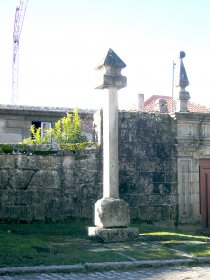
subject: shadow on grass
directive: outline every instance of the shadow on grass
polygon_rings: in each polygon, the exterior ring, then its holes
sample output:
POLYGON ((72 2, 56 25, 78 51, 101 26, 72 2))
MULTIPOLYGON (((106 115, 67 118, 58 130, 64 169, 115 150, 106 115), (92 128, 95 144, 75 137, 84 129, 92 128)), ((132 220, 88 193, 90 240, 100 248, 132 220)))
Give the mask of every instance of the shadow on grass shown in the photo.
POLYGON ((139 240, 134 242, 116 243, 105 244, 92 240, 87 237, 86 226, 93 226, 91 221, 86 220, 84 221, 75 221, 67 223, 43 224, 0 224, 0 267, 11 266, 55 265, 74 264, 89 262, 115 262, 141 260, 153 260, 174 259, 182 257, 177 252, 173 251, 174 248, 186 251, 190 254, 198 256, 203 255, 208 255, 210 250, 208 243, 210 241, 209 237, 187 234, 172 230, 161 229, 154 226, 148 226, 137 224, 131 225, 139 228, 140 235, 139 240))

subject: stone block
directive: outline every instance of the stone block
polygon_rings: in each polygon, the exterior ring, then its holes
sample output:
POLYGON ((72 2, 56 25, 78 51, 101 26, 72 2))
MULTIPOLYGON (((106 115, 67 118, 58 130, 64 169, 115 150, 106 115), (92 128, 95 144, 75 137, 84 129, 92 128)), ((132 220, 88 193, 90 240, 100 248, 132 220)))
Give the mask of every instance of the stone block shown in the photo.
POLYGON ((22 134, 22 130, 24 129, 20 128, 12 128, 4 127, 0 127, 0 131, 1 133, 10 134, 10 133, 14 134, 12 133, 17 134, 22 134))
POLYGON ((46 169, 51 170, 59 169, 61 168, 60 157, 51 156, 47 156, 29 155, 31 156, 23 155, 17 155, 16 158, 17 167, 21 169, 27 169, 42 170, 46 169))
POLYGON ((31 207, 28 207, 27 205, 24 205, 16 207, 18 208, 17 214, 18 212, 17 219, 17 220, 28 221, 28 222, 33 220, 33 215, 31 207))
POLYGON ((95 225, 98 227, 104 228, 121 227, 125 227, 129 225, 130 223, 130 212, 128 204, 123 200, 121 199, 107 198, 103 198, 99 200, 98 200, 95 205, 95 225))
POLYGON ((27 189, 28 186, 33 175, 34 175, 34 171, 30 170, 21 170, 15 169, 12 173, 9 181, 10 185, 15 189, 27 189))
POLYGON ((14 206, 9 208, 9 219, 17 221, 19 220, 20 221, 31 221, 33 216, 32 213, 31 209, 26 205, 20 205, 18 206, 14 206))
POLYGON ((138 219, 142 220, 143 221, 154 221, 169 220, 170 218, 170 207, 167 205, 152 205, 146 204, 138 207, 138 219))
POLYGON ((88 227, 88 236, 90 237, 94 237, 106 243, 115 242, 133 241, 138 239, 139 235, 139 233, 138 229, 133 227, 117 228, 111 228, 111 229, 95 227, 88 227))
POLYGON ((9 174, 7 170, 0 170, 0 190, 2 187, 2 189, 6 188, 7 185, 9 181, 9 174))
POLYGON ((62 165, 63 169, 70 169, 74 168, 75 164, 75 161, 73 156, 67 156, 63 157, 63 160, 62 165))
POLYGON ((12 196, 15 197, 15 204, 17 205, 21 205, 25 204, 26 205, 31 206, 33 201, 33 191, 23 190, 20 190, 16 191, 15 196, 14 193, 9 197, 11 198, 12 196))
POLYGON ((31 188, 43 188, 43 186, 47 187, 53 189, 60 188, 61 182, 57 171, 49 170, 38 170, 40 171, 36 172, 32 178, 28 187, 31 188))
POLYGON ((63 181, 64 185, 68 187, 69 186, 73 185, 74 183, 74 175, 73 168, 71 169, 64 169, 63 172, 63 181))
POLYGON ((26 128, 30 129, 31 123, 31 121, 15 120, 7 120, 6 125, 8 128, 26 128))
POLYGON ((4 154, 0 155, 0 164, 1 170, 6 169, 4 170, 10 169, 14 169, 15 167, 15 157, 12 155, 2 155, 4 154))
POLYGON ((34 204, 33 212, 33 216, 34 220, 41 221, 45 221, 45 206, 42 204, 36 204, 35 206, 34 204))
POLYGON ((6 125, 6 120, 1 120, 0 118, 0 128, 4 128, 6 125))
POLYGON ((96 89, 102 89, 112 87, 117 87, 119 89, 126 87, 127 83, 127 78, 124 76, 117 76, 106 74, 98 76, 97 82, 97 86, 96 89))
POLYGON ((23 140, 22 134, 16 133, 10 133, 4 132, 6 133, 0 132, 0 143, 16 144, 17 144, 23 140))

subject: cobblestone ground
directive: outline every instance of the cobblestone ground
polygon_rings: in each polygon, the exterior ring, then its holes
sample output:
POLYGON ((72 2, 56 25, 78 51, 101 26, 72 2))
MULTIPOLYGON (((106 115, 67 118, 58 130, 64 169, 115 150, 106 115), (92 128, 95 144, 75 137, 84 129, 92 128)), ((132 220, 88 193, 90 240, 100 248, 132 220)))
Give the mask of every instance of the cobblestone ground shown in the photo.
POLYGON ((168 279, 173 280, 210 280, 210 266, 203 266, 201 267, 182 267, 160 268, 148 268, 139 270, 131 271, 123 272, 125 271, 113 271, 103 272, 81 273, 68 273, 70 274, 62 273, 51 273, 47 274, 47 273, 36 274, 13 276, 0 276, 0 279, 5 280, 50 280, 54 279, 63 280, 79 280, 77 279, 83 280, 83 279, 87 280, 91 280, 95 279, 100 280, 110 279, 117 280, 124 280, 122 279, 131 280, 164 280, 168 279))

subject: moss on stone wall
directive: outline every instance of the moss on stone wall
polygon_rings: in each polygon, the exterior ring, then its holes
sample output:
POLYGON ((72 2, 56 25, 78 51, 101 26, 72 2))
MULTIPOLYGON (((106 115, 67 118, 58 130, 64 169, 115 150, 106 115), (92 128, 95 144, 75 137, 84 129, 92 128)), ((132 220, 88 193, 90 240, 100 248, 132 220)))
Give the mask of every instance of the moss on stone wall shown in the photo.
POLYGON ((57 154, 61 154, 62 152, 69 151, 75 152, 77 151, 81 151, 87 149, 93 149, 98 147, 98 144, 94 142, 85 142, 81 143, 77 143, 67 144, 61 146, 54 144, 31 144, 33 145, 27 144, 0 144, 0 154, 28 154, 46 155, 57 154))
POLYGON ((170 115, 166 114, 145 113, 135 112, 122 112, 119 116, 119 171, 120 191, 121 197, 125 199, 131 207, 131 212, 132 218, 144 221, 152 221, 169 220, 176 221, 177 213, 177 167, 176 144, 176 122, 170 115))
MULTIPOLYGON (((0 145, 0 196, 1 204, 0 219, 20 219, 25 221, 67 220, 73 217, 92 217, 94 204, 102 195, 102 165, 103 155, 101 149, 95 144, 88 144, 85 149, 77 149, 73 146, 67 146, 62 151, 59 146, 47 145, 25 145, 0 145)), ((120 196, 130 205, 131 217, 141 221, 155 221, 166 220, 177 221, 177 166, 176 143, 176 121, 166 114, 157 114, 134 112, 121 112, 119 116, 119 174, 120 196)))
POLYGON ((55 221, 60 221, 69 220, 73 218, 92 218, 93 209, 95 201, 101 198, 102 188, 101 159, 95 159, 95 153, 100 152, 97 150, 78 151, 76 157, 73 153, 65 155, 59 155, 17 154, 0 154, 0 201, 1 205, 0 210, 0 221, 35 222, 33 221, 47 222, 48 220, 55 221))

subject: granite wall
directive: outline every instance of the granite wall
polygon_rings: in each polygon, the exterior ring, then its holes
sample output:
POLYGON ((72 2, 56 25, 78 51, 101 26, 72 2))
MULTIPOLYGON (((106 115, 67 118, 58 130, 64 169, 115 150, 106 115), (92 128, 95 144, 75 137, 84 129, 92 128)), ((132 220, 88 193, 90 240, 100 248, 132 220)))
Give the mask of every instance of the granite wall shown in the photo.
POLYGON ((166 220, 175 222, 177 219, 177 166, 176 143, 176 122, 170 115, 166 114, 143 113, 137 112, 121 112, 119 119, 119 157, 120 191, 121 197, 129 203, 131 210, 131 215, 133 219, 137 219, 143 221, 161 221, 166 220))
MULTIPOLYGON (((76 217, 93 217, 94 204, 102 195, 102 154, 99 148, 76 153, 49 155, 4 154, 0 154, 0 220, 7 220, 32 221, 67 220, 76 217)), ((169 114, 158 114, 135 112, 119 112, 119 163, 120 195, 130 206, 132 219, 137 219, 141 221, 170 221, 175 222, 177 218, 177 167, 176 144, 176 122, 169 114)), ((96 130, 101 136, 101 117, 98 113, 95 122, 96 130)))
POLYGON ((35 221, 55 221, 68 220, 74 217, 92 217, 94 203, 101 197, 102 183, 101 159, 99 150, 89 150, 81 152, 61 155, 24 155, 0 154, 0 221, 24 221, 28 222, 35 221))

